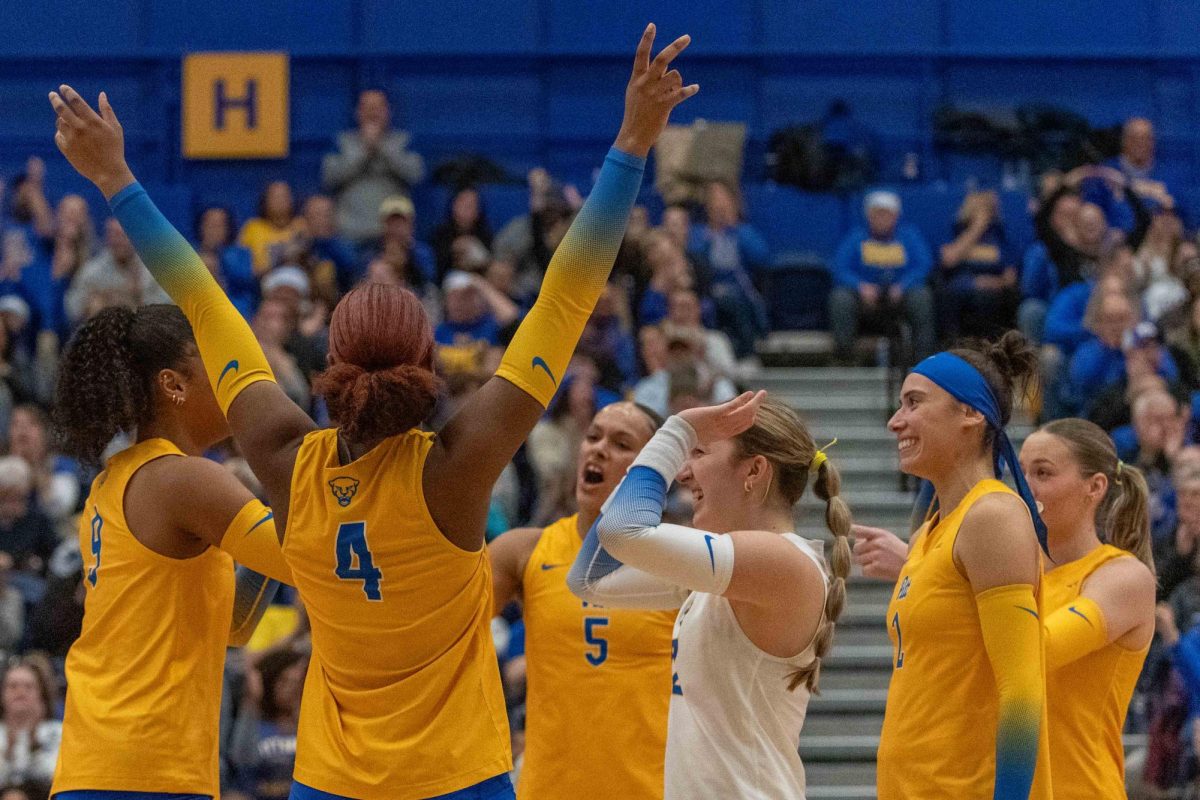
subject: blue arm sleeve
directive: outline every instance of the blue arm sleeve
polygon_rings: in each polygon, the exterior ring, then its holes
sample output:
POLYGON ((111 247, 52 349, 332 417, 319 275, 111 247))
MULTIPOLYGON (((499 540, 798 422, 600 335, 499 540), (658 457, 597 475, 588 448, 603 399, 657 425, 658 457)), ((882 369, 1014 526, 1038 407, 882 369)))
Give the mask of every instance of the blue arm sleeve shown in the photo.
POLYGON ((641 527, 655 527, 660 523, 666 499, 667 483, 658 472, 647 466, 633 466, 605 506, 605 509, 590 528, 577 557, 568 574, 567 583, 573 594, 582 595, 588 591, 592 584, 621 568, 623 564, 604 549, 600 542, 600 529, 603 524, 606 530, 627 525, 641 527))

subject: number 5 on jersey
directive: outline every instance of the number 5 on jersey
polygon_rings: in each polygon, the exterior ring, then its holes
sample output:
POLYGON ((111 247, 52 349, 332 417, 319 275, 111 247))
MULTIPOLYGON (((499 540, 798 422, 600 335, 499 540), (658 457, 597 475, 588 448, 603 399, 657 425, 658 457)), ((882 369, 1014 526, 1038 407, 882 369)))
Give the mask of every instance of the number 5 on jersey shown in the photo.
POLYGON ((336 540, 336 553, 337 563, 335 572, 338 578, 345 580, 362 581, 364 594, 369 601, 378 601, 382 599, 380 585, 383 577, 382 571, 374 566, 372 556, 366 540, 365 522, 342 523, 338 528, 336 540), (353 565, 357 558, 357 566, 353 565))

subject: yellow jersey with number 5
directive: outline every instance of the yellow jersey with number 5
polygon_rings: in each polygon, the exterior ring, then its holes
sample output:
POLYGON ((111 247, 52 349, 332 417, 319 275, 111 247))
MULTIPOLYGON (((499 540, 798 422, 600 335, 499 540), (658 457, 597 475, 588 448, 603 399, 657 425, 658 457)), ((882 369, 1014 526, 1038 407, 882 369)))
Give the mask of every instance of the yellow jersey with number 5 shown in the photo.
POLYGON ((637 798, 662 798, 668 711, 672 688, 671 647, 676 611, 644 611, 602 608, 580 600, 567 588, 566 575, 582 546, 575 514, 545 527, 526 566, 522 584, 523 611, 526 625, 527 684, 525 752, 517 790, 518 800, 571 800, 588 797, 637 798))
POLYGON ((307 610, 312 628, 312 654, 303 692, 294 778, 312 788, 346 797, 418 800, 466 788, 511 769, 511 751, 504 699, 490 629, 493 602, 490 564, 485 551, 466 552, 445 539, 432 519, 423 496, 422 472, 434 435, 413 430, 387 439, 349 465, 340 466, 336 429, 311 432, 302 443, 294 466, 284 552, 307 610))

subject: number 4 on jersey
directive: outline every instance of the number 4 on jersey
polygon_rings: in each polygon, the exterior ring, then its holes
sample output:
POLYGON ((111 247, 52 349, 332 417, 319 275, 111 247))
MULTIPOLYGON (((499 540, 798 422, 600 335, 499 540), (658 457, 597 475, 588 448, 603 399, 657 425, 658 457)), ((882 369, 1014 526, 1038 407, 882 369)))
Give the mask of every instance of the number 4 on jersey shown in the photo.
POLYGON ((337 559, 336 576, 344 580, 363 580, 363 590, 368 600, 377 602, 382 599, 380 585, 382 578, 382 571, 374 566, 372 556, 367 544, 365 530, 365 522, 342 523, 338 528, 336 540, 336 555, 337 559), (353 565, 357 557, 357 568, 353 565))

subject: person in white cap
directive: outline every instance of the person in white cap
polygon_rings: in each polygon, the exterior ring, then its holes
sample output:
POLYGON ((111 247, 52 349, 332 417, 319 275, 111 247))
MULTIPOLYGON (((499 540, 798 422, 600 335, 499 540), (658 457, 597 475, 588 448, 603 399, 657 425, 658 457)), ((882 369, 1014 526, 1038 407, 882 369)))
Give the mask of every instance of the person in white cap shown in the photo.
POLYGON ((910 226, 898 224, 901 212, 900 198, 893 192, 878 190, 869 193, 863 202, 867 225, 856 228, 841 242, 831 268, 834 283, 829 302, 830 323, 839 363, 851 363, 854 358, 854 346, 860 327, 865 323, 880 330, 902 312, 912 328, 916 360, 920 360, 934 351, 936 341, 932 293, 926 284, 933 264, 930 250, 919 232, 910 226))
POLYGON ((499 354, 499 326, 490 312, 484 296, 478 285, 481 278, 460 270, 453 270, 447 276, 442 286, 445 306, 445 319, 436 328, 434 334, 439 360, 446 371, 474 373, 486 368, 491 356, 499 354))

